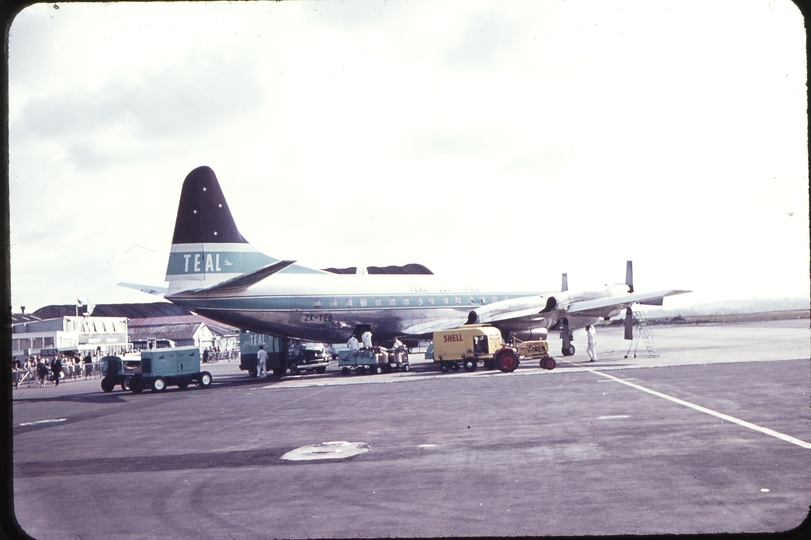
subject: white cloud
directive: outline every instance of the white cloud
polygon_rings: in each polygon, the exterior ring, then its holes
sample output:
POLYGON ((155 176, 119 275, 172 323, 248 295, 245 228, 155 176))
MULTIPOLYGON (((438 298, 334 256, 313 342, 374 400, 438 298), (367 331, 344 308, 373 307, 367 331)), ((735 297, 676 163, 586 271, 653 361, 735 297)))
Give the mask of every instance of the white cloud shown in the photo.
POLYGON ((161 284, 182 178, 204 163, 216 171, 243 235, 273 256, 313 261, 319 267, 422 262, 439 273, 529 281, 544 289, 558 288, 561 271, 569 272, 572 286, 623 280, 624 260, 635 259, 640 287, 694 287, 696 299, 807 295, 809 286, 804 32, 800 15, 790 2, 672 3, 511 2, 494 7, 491 2, 386 2, 72 4, 30 6, 13 22, 9 49, 12 282, 13 306, 69 302, 84 292, 95 302, 150 300, 115 286, 119 280, 161 284), (499 246, 493 262, 472 256, 482 243, 499 246))

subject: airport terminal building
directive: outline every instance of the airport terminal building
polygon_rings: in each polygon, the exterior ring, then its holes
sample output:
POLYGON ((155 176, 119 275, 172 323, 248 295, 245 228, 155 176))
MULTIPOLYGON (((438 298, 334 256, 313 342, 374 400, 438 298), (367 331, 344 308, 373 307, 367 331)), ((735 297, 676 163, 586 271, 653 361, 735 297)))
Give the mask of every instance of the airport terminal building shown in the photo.
POLYGON ((23 361, 30 356, 54 357, 61 355, 84 357, 89 354, 95 359, 110 354, 120 354, 128 350, 148 348, 150 343, 180 346, 197 345, 202 351, 206 349, 230 351, 238 347, 238 330, 194 314, 182 308, 166 302, 158 302, 150 304, 112 304, 92 306, 54 305, 44 307, 31 314, 13 314, 12 319, 12 360, 23 361))
POLYGON ((64 354, 83 356, 87 354, 96 355, 117 354, 127 349, 128 339, 128 322, 126 317, 103 317, 66 316, 57 318, 42 320, 33 320, 12 325, 12 355, 14 359, 20 360, 32 355, 52 357, 64 354))

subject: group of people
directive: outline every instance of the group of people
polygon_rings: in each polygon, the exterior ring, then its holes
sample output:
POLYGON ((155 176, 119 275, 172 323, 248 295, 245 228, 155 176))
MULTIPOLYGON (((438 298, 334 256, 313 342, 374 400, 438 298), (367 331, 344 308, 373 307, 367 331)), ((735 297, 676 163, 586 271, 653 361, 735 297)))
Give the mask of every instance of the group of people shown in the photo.
MULTIPOLYGON (((351 352, 357 352, 360 348, 360 343, 355 335, 356 334, 352 334, 347 342, 347 346, 351 352)), ((372 333, 368 330, 367 330, 361 334, 361 340, 363 344, 363 348, 367 348, 368 349, 372 348, 372 333)))
MULTIPOLYGON (((360 343, 355 334, 352 334, 347 342, 347 346, 351 352, 355 353, 361 349, 361 342, 362 344, 362 348, 367 349, 372 349, 372 333, 368 329, 362 333, 360 343)), ((402 352, 404 348, 404 344, 395 336, 392 348, 394 352, 402 352)))
POLYGON ((61 355, 51 358, 34 355, 29 357, 23 362, 15 361, 12 367, 17 370, 26 372, 30 380, 37 379, 42 388, 48 380, 53 381, 57 387, 61 379, 81 377, 83 372, 85 379, 91 378, 93 371, 93 357, 88 353, 83 359, 78 356, 61 355))
POLYGON ((238 357, 238 351, 236 350, 231 351, 227 350, 223 351, 217 346, 204 349, 202 357, 202 362, 205 363, 213 362, 221 360, 230 360, 238 357))

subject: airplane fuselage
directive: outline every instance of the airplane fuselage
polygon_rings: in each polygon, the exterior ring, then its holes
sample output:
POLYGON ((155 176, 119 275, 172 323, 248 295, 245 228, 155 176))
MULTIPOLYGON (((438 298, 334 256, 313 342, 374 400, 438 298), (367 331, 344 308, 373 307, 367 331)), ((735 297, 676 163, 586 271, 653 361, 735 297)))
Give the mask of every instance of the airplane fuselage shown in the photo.
POLYGON ((346 341, 358 325, 370 325, 376 339, 390 339, 396 336, 426 336, 433 322, 444 321, 451 326, 466 323, 470 311, 494 302, 529 296, 542 296, 538 291, 486 291, 479 287, 451 285, 443 282, 432 275, 385 275, 287 274, 282 272, 273 276, 272 280, 258 283, 244 290, 220 291, 179 292, 166 297, 173 302, 197 313, 231 325, 260 332, 291 336, 313 341, 328 342, 346 341))

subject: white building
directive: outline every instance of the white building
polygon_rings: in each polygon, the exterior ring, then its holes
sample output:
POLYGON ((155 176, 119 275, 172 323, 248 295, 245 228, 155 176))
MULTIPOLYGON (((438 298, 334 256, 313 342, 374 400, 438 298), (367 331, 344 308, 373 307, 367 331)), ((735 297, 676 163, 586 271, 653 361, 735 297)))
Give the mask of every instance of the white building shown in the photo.
POLYGON ((55 356, 62 353, 83 356, 89 353, 93 355, 101 355, 121 353, 127 349, 128 335, 127 317, 64 316, 59 318, 29 321, 12 325, 12 358, 22 360, 31 355, 46 356, 55 356))

